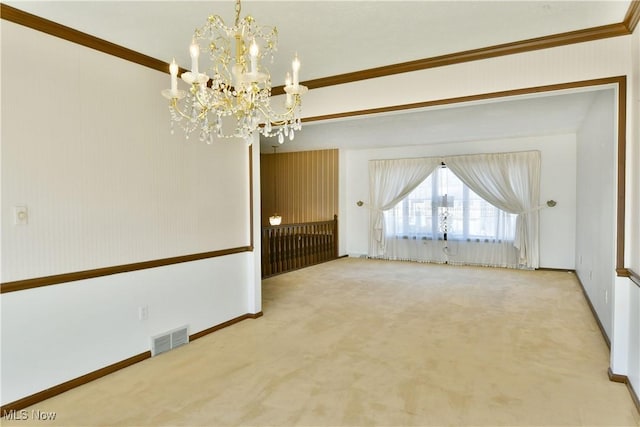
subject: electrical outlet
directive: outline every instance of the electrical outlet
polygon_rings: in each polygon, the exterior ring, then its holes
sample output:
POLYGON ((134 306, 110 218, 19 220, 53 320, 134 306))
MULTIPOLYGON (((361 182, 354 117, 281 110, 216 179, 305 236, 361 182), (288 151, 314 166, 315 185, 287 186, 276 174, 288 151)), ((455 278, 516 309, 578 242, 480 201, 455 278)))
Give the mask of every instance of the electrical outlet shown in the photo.
POLYGON ((138 316, 140 321, 148 320, 149 314, 149 310, 148 306, 144 305, 146 306, 140 306, 138 312, 138 316))

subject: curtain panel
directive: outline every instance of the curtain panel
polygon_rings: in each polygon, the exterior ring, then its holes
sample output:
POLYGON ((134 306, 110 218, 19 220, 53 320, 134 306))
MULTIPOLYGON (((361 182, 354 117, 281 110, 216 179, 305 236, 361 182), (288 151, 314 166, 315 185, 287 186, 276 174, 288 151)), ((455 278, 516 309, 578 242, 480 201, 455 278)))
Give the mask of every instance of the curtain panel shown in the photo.
POLYGON ((478 195, 501 210, 518 215, 516 221, 516 231, 514 245, 519 252, 519 264, 531 268, 539 268, 539 230, 540 152, 536 151, 524 152, 470 155, 445 157, 444 161, 454 174, 478 195))
POLYGON ((390 238, 387 242, 387 251, 384 259, 422 262, 457 265, 468 265, 490 267, 515 268, 521 268, 518 262, 518 252, 510 241, 491 242, 479 241, 467 241, 434 239, 390 238))
POLYGON ((406 196, 430 175, 441 162, 438 158, 417 158, 413 159, 375 160, 369 161, 370 198, 370 222, 369 257, 381 257, 385 255, 386 244, 383 211, 390 209, 406 196))
MULTIPOLYGON (((407 247, 399 253, 394 252, 396 247, 401 248, 410 242, 390 242, 390 249, 386 240, 384 212, 392 208, 410 193, 443 162, 462 182, 479 196, 496 207, 508 213, 517 214, 515 238, 513 244, 517 254, 516 266, 527 268, 539 268, 539 212, 540 151, 523 152, 470 155, 389 160, 374 160, 369 162, 370 194, 370 223, 369 256, 378 258, 405 259, 407 247)), ((484 261, 470 259, 465 263, 486 265, 484 261)), ((507 265, 512 266, 513 262, 503 261, 495 265, 507 265)), ((426 260, 418 256, 417 260, 426 260)), ((426 247, 419 251, 426 251, 426 247)))

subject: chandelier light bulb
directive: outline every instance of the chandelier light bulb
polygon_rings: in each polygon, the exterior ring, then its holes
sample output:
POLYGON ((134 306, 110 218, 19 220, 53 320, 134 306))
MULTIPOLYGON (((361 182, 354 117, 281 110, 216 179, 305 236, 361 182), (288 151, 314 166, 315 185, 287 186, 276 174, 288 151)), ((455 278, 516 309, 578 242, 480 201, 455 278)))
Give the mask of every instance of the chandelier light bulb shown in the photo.
POLYGON ((296 54, 292 62, 293 78, 293 85, 298 87, 299 83, 299 75, 300 65, 301 65, 299 60, 297 54, 296 54))
POLYGON ((171 81, 171 92, 176 94, 177 90, 177 80, 178 66, 174 58, 169 68, 170 69, 171 81))
POLYGON ((190 56, 192 61, 191 72, 195 75, 199 74, 198 65, 198 60, 200 51, 199 46, 196 41, 195 36, 192 40, 189 50, 190 52, 190 56))
POLYGON ((255 39, 253 39, 251 44, 250 47, 250 55, 255 58, 258 56, 259 52, 259 48, 257 44, 255 39))
POLYGON ((292 62, 292 68, 294 72, 294 73, 299 71, 301 65, 298 57, 296 53, 292 62))
POLYGON ((259 49, 257 44, 256 43, 255 39, 254 39, 251 44, 249 52, 250 52, 250 63, 251 67, 250 69, 250 73, 255 74, 257 71, 257 60, 259 52, 259 49))
POLYGON ((172 62, 170 65, 170 72, 171 76, 173 76, 177 77, 178 70, 178 66, 176 62, 175 61, 175 57, 172 61, 172 62))

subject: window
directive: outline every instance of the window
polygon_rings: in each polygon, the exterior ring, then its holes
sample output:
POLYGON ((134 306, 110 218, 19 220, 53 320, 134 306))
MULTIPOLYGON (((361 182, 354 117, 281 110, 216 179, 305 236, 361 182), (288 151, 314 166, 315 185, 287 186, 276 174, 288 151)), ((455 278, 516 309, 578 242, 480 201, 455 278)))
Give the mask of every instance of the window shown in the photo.
POLYGON ((433 240, 444 239, 445 235, 447 240, 492 242, 513 241, 515 234, 516 215, 507 213, 493 206, 478 196, 444 165, 435 170, 429 177, 393 208, 384 212, 386 235, 392 238, 433 240))

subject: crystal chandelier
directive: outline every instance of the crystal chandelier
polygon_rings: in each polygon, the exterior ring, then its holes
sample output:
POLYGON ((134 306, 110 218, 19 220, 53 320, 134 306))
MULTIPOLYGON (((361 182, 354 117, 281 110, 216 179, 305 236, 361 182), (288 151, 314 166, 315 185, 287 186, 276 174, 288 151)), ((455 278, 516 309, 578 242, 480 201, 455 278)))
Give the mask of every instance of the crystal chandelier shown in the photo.
POLYGON ((287 73, 284 89, 286 93, 284 111, 280 113, 275 112, 270 105, 271 89, 271 76, 261 60, 268 56, 273 63, 273 56, 277 48, 277 28, 258 25, 250 15, 240 19, 241 6, 240 0, 236 0, 234 25, 229 28, 217 14, 209 16, 205 25, 195 31, 190 47, 191 71, 182 73, 181 79, 189 85, 188 91, 178 89, 178 66, 174 59, 170 66, 171 88, 162 91, 162 95, 169 100, 172 134, 175 122, 184 130, 187 138, 193 132, 198 132, 201 140, 211 144, 215 138, 244 138, 247 142, 256 130, 267 137, 278 136, 278 143, 283 144, 285 136, 293 140, 295 131, 301 130, 301 97, 309 88, 299 84, 300 62, 296 55, 292 63, 292 73, 287 73), (200 42, 204 42, 204 49, 209 55, 211 62, 210 75, 199 72, 200 42), (236 120, 232 132, 224 130, 227 116, 236 120))

